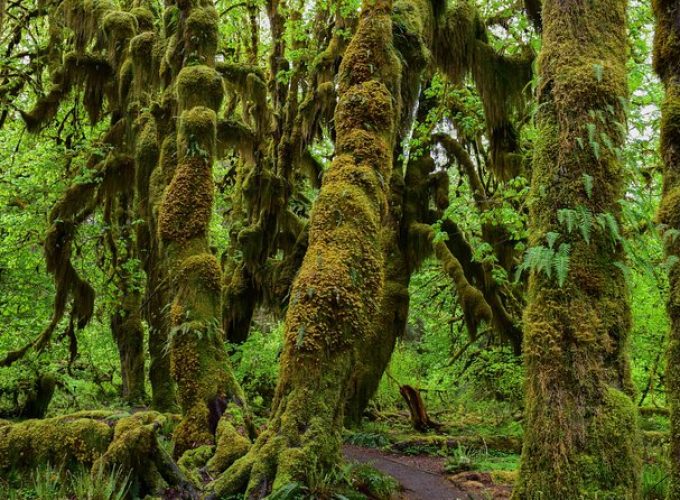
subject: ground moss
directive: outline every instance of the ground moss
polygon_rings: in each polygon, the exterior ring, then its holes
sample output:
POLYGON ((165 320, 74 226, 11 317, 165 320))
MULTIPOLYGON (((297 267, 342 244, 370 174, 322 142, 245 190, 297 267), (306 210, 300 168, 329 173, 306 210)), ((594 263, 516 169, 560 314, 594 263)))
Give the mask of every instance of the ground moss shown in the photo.
POLYGON ((18 467, 29 470, 46 463, 59 464, 79 464, 92 465, 96 458, 105 452, 113 436, 113 430, 107 423, 89 418, 62 418, 39 420, 28 420, 21 423, 0 427, 0 469, 6 471, 18 467))

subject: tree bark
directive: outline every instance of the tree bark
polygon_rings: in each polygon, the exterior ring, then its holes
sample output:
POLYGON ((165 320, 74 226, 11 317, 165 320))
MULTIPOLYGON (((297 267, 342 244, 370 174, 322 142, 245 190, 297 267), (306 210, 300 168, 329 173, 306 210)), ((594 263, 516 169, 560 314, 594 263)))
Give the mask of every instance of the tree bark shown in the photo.
MULTIPOLYGON (((680 27, 678 20, 680 13, 680 3, 676 0, 654 0, 653 7, 656 18, 656 27, 654 43, 654 68, 665 86, 665 99, 662 106, 661 135, 661 153, 664 163, 663 190, 657 219, 663 226, 666 257, 671 258, 680 258, 680 240, 675 232, 680 231, 680 125, 680 65, 680 46, 677 41, 680 36, 680 27)), ((669 343, 667 348, 666 395, 670 412, 670 481, 667 498, 680 498, 680 263, 674 262, 669 271, 669 293, 667 308, 670 321, 669 343)))
POLYGON ((221 330, 221 267, 209 248, 208 227, 212 212, 214 186, 212 172, 213 155, 215 150, 217 114, 223 100, 223 83, 214 66, 217 43, 217 14, 210 3, 195 1, 180 3, 182 22, 176 36, 179 41, 176 56, 181 63, 176 79, 178 115, 177 140, 177 166, 165 193, 159 212, 159 235, 163 245, 174 297, 170 311, 171 331, 170 349, 172 374, 177 384, 179 403, 184 417, 174 433, 174 455, 179 458, 185 451, 214 442, 218 422, 231 402, 246 412, 244 396, 232 373, 221 330))
POLYGON ((519 481, 512 495, 516 499, 551 498, 639 498, 641 460, 639 454, 640 441, 626 350, 630 324, 630 312, 624 275, 616 264, 624 258, 617 232, 611 229, 620 219, 623 174, 619 157, 625 135, 623 99, 627 97, 625 0, 547 0, 543 8, 543 43, 539 61, 540 83, 538 90, 539 107, 530 199, 530 245, 547 247, 546 234, 551 231, 560 234, 554 248, 569 244, 569 272, 562 286, 542 272, 532 271, 525 314, 524 356, 527 376, 524 443, 519 481), (588 238, 584 227, 571 231, 559 220, 578 211, 593 228, 588 238), (596 220, 609 219, 608 228, 598 231, 596 220))
POLYGON ((392 173, 392 156, 400 114, 401 66, 392 42, 391 1, 364 2, 361 20, 342 62, 339 78, 339 101, 335 112, 336 138, 336 156, 326 176, 312 213, 309 229, 309 247, 292 289, 286 320, 285 346, 281 362, 281 371, 269 424, 248 454, 239 460, 213 485, 216 496, 247 490, 247 496, 260 498, 292 481, 307 482, 309 477, 330 471, 339 459, 340 435, 348 383, 363 341, 370 333, 384 287, 383 256, 379 237, 381 225, 387 213, 387 185, 392 173))

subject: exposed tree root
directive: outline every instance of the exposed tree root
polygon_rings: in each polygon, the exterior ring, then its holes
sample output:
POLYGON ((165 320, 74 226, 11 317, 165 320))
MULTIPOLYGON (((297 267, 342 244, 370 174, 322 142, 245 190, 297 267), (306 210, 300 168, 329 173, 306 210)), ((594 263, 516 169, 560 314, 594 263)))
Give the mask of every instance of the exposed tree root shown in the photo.
POLYGON ((197 489, 186 477, 158 441, 158 437, 173 425, 173 417, 150 411, 133 414, 118 414, 108 411, 92 411, 41 420, 28 420, 13 424, 5 421, 0 424, 0 473, 15 469, 28 471, 42 464, 62 464, 66 469, 80 465, 92 469, 93 473, 117 469, 129 475, 131 494, 141 497, 171 489, 175 498, 198 498, 197 489))

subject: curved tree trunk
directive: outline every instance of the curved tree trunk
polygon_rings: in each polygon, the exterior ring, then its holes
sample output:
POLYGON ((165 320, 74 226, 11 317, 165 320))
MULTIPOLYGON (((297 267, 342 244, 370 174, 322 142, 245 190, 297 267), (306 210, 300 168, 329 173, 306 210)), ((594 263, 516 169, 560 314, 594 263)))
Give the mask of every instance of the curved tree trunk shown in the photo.
POLYGON ((624 140, 625 118, 622 100, 627 96, 625 0, 546 0, 543 9, 543 44, 539 62, 540 71, 538 133, 534 154, 530 217, 531 245, 548 247, 545 234, 552 231, 560 235, 553 248, 569 244, 569 272, 562 286, 536 269, 530 277, 528 304, 525 314, 524 356, 527 373, 524 446, 519 482, 512 496, 518 499, 549 498, 640 498, 640 462, 636 412, 626 353, 630 322, 630 313, 624 277, 616 262, 624 259, 616 226, 621 217, 618 201, 622 195, 622 169, 618 157, 624 140), (582 228, 571 231, 560 220, 578 211, 594 230, 586 237, 582 228), (596 220, 609 220, 605 229, 599 230, 596 220))
MULTIPOLYGON (((664 235, 666 256, 680 257, 680 239, 669 231, 680 231, 680 68, 677 63, 680 59, 680 47, 677 42, 680 35, 680 27, 678 20, 680 13, 680 2, 676 0, 654 0, 653 7, 657 22, 654 45, 654 66, 665 87, 665 100, 662 107, 661 136, 661 152, 664 163, 664 180, 662 198, 659 209, 658 218, 668 233, 664 235)), ((666 382, 667 390, 666 394, 671 414, 670 449, 671 472, 667 498, 680 498, 680 264, 676 262, 671 268, 669 274, 669 295, 667 309, 671 324, 667 354, 666 382)))
POLYGON ((392 42, 391 1, 365 2, 358 28, 346 52, 340 69, 339 100, 335 114, 337 137, 335 158, 326 176, 312 213, 309 231, 309 247, 293 287, 286 319, 286 340, 281 362, 281 372, 269 425, 246 456, 236 462, 214 485, 216 496, 247 489, 249 496, 260 497, 292 481, 306 482, 312 474, 328 472, 339 459, 340 435, 348 383, 361 345, 371 330, 384 287, 383 258, 379 234, 387 209, 387 180, 391 179, 392 155, 400 113, 401 66, 392 42))
POLYGON ((400 229, 404 183, 401 173, 395 171, 392 177, 390 211, 382 231, 383 258, 385 263, 385 283, 379 311, 372 330, 362 349, 350 384, 348 398, 345 407, 345 424, 350 425, 358 425, 369 402, 376 392, 394 350, 396 341, 404 332, 408 323, 409 293, 408 289, 411 273, 400 241, 402 233, 400 229))

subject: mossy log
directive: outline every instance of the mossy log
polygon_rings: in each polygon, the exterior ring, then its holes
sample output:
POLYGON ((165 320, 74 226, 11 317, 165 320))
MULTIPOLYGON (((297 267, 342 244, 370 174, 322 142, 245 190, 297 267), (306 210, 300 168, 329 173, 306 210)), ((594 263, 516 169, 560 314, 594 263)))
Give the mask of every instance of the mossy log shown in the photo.
POLYGON ((0 423, 0 473, 15 470, 30 472, 34 468, 48 463, 62 466, 66 471, 76 466, 82 466, 97 471, 115 469, 129 475, 131 495, 140 498, 148 494, 159 495, 167 488, 185 495, 181 498, 197 498, 196 489, 178 468, 158 441, 159 434, 172 428, 174 417, 152 412, 142 412, 134 414, 119 414, 108 411, 85 411, 69 415, 41 420, 28 420, 17 423, 0 423))

